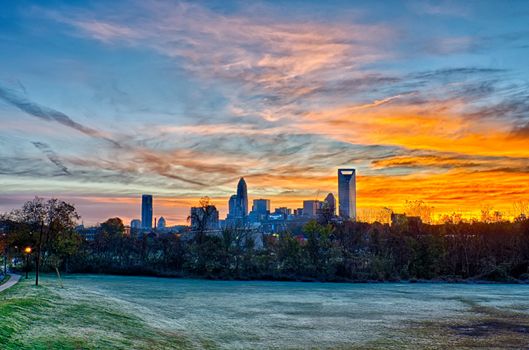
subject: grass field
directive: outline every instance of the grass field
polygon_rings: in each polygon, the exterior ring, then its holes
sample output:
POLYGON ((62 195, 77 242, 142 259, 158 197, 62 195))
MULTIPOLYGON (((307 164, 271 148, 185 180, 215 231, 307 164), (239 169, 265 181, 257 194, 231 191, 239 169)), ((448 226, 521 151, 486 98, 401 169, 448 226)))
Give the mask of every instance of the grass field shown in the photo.
POLYGON ((180 334, 175 334, 150 327, 137 316, 123 310, 121 305, 102 298, 94 299, 94 294, 72 291, 73 286, 69 285, 62 289, 49 278, 45 279, 40 287, 33 286, 34 281, 22 279, 17 285, 0 294, 0 348, 5 350, 32 349, 162 349, 194 347, 180 334))
POLYGON ((134 277, 73 275, 64 279, 64 289, 53 276, 44 276, 41 286, 35 288, 33 280, 25 280, 0 294, 0 349, 262 349, 320 349, 441 349, 454 346, 459 349, 488 348, 520 348, 529 344, 529 286, 490 285, 482 286, 430 284, 426 285, 395 284, 365 285, 181 280, 134 277))

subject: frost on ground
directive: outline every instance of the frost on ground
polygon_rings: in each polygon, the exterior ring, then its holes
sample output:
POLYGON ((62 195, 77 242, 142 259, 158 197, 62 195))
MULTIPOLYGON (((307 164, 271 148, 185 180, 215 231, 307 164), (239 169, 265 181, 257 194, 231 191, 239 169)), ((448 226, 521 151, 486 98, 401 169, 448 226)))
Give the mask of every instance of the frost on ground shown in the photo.
POLYGON ((63 290, 52 276, 44 278, 42 287, 36 288, 27 280, 0 295, 0 349, 259 349, 356 348, 360 349, 443 348, 454 346, 459 348, 488 347, 502 348, 517 347, 529 343, 529 286, 521 285, 411 284, 354 284, 216 281, 85 275, 75 275, 66 277, 63 290))
POLYGON ((67 284, 63 290, 51 279, 45 277, 41 287, 35 287, 27 281, 22 282, 0 296, 0 349, 7 349, 157 349, 186 348, 186 341, 181 334, 173 333, 150 327, 138 316, 123 309, 121 304, 113 303, 111 298, 96 295, 73 284, 67 284))

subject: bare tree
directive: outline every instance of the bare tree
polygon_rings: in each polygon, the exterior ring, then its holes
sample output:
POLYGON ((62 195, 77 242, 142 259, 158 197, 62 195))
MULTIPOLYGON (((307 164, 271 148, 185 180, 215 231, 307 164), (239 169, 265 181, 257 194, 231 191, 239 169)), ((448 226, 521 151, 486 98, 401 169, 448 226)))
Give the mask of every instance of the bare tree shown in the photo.
POLYGON ((430 224, 433 223, 434 214, 435 208, 429 205, 422 200, 414 200, 412 201, 406 200, 404 208, 404 211, 407 216, 415 216, 421 218, 422 222, 430 224))

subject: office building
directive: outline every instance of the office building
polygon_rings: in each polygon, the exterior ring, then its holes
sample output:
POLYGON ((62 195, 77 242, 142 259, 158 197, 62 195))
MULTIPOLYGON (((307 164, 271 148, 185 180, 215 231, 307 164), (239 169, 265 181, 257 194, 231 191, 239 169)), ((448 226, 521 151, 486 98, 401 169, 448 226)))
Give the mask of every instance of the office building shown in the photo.
POLYGON ((290 208, 284 207, 279 207, 275 209, 274 214, 279 214, 283 215, 285 219, 292 214, 292 210, 290 208))
POLYGON ((356 169, 338 169, 338 186, 339 216, 347 220, 351 220, 356 221, 356 169))
POLYGON ((259 215, 266 215, 270 213, 270 200, 266 199, 254 199, 253 202, 252 211, 259 215))
POLYGON ((255 223, 257 222, 261 222, 267 219, 267 218, 270 213, 270 200, 266 199, 255 199, 253 200, 252 211, 249 213, 248 218, 249 222, 255 223))
POLYGON ((141 221, 142 225, 142 228, 147 229, 152 229, 153 227, 153 199, 152 195, 144 195, 146 194, 142 195, 142 217, 141 221))
POLYGON ((312 218, 317 216, 318 213, 321 208, 321 202, 317 200, 307 200, 303 201, 303 216, 310 217, 312 218))

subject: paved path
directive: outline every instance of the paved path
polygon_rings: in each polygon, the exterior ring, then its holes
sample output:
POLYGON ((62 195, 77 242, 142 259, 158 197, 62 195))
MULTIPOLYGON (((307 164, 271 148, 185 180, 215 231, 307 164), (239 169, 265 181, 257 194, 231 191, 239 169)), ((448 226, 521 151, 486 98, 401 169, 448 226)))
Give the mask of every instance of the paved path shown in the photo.
POLYGON ((1 285, 0 286, 0 292, 1 292, 9 288, 17 283, 21 277, 20 275, 12 274, 9 275, 11 276, 8 281, 1 285))

